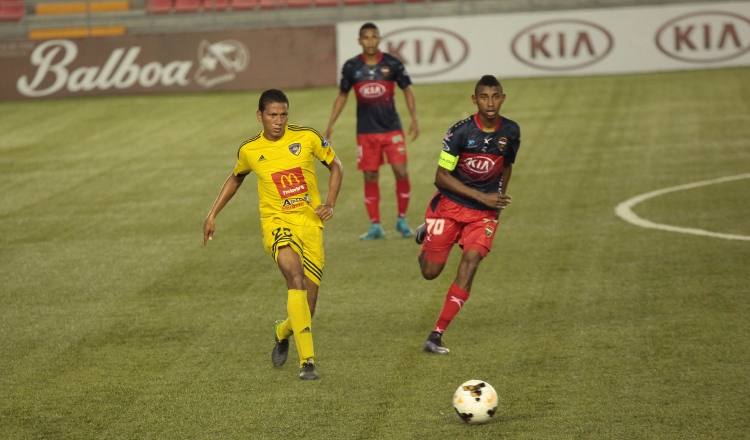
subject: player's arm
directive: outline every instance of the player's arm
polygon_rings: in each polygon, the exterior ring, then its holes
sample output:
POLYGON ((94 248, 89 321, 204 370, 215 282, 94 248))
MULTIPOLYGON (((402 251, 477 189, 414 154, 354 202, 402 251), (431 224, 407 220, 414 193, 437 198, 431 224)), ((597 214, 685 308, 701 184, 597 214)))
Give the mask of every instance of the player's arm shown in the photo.
POLYGON ((409 133, 411 136, 411 140, 414 141, 418 137, 419 133, 418 120, 416 108, 416 100, 411 86, 408 86, 403 90, 407 107, 411 116, 411 124, 409 129, 409 133))
POLYGON ((343 179, 343 167, 341 162, 337 156, 334 156, 333 160, 329 163, 325 163, 330 172, 328 191, 326 199, 324 204, 319 206, 315 210, 316 214, 324 221, 331 219, 333 216, 333 212, 343 179))
POLYGON ((229 176, 223 185, 218 196, 209 213, 204 223, 203 229, 204 241, 204 246, 206 245, 207 241, 212 239, 215 229, 215 219, 218 214, 234 195, 244 180, 246 174, 237 175, 233 174, 229 176))
POLYGON ((328 140, 333 132, 333 126, 340 115, 342 111, 346 104, 348 97, 348 92, 340 91, 335 100, 332 112, 329 121, 327 128, 324 134, 324 138, 328 140))
POLYGON ((463 184, 451 174, 458 162, 458 157, 452 155, 444 151, 441 153, 439 165, 436 173, 435 182, 437 186, 448 191, 466 198, 475 200, 493 209, 503 209, 511 202, 511 197, 500 193, 484 193, 468 186, 463 184))

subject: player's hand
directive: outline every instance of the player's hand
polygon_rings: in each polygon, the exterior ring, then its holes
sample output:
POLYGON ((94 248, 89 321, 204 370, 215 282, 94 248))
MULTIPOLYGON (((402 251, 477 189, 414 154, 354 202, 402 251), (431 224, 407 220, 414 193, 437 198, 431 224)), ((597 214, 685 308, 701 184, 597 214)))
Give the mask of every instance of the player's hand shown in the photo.
POLYGON ((504 194, 498 193, 494 193, 492 194, 485 194, 482 198, 482 203, 490 207, 495 209, 502 210, 510 204, 512 197, 504 194))
POLYGON ((415 141, 419 134, 419 130, 418 123, 416 120, 412 120, 409 130, 409 134, 411 135, 411 141, 415 141))
POLYGON ((330 137, 333 131, 333 127, 329 126, 324 133, 323 137, 328 141, 330 141, 330 137))
POLYGON ((207 241, 212 240, 215 229, 215 220, 211 217, 207 217, 204 223, 203 229, 204 241, 204 247, 207 243, 207 241))
POLYGON ((330 220, 333 216, 333 211, 334 211, 333 207, 329 207, 328 205, 319 205, 315 210, 316 215, 320 218, 325 221, 330 220))

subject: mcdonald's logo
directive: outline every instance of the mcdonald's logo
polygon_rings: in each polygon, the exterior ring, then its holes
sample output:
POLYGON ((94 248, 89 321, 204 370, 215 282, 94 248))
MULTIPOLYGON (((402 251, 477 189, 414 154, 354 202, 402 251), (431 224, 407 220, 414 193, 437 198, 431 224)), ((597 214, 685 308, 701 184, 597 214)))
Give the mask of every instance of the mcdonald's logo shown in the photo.
POLYGON ((308 189, 304 176, 300 167, 279 172, 272 174, 272 178, 280 195, 284 199, 306 193, 308 189))
POLYGON ((292 186, 293 184, 298 185, 299 185, 300 181, 298 177, 294 174, 287 174, 281 176, 280 180, 282 187, 283 188, 287 188, 287 186, 292 186))

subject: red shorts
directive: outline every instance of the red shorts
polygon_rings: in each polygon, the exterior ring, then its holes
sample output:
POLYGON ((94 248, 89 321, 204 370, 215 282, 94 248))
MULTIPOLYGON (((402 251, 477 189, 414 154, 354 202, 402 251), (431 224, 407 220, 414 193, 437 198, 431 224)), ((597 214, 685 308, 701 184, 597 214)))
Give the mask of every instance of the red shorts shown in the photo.
POLYGON ((406 148, 404 132, 400 130, 390 132, 370 134, 358 134, 357 137, 358 148, 357 153, 357 162, 359 171, 377 171, 384 162, 384 153, 387 158, 388 163, 392 164, 397 163, 403 163, 407 161, 406 148))
POLYGON ((438 193, 433 198, 425 214, 425 221, 427 232, 420 252, 425 251, 424 256, 427 260, 438 263, 445 263, 454 244, 458 243, 464 253, 471 249, 477 250, 484 258, 491 249, 498 225, 497 212, 492 210, 480 210, 469 208, 452 201, 438 193))

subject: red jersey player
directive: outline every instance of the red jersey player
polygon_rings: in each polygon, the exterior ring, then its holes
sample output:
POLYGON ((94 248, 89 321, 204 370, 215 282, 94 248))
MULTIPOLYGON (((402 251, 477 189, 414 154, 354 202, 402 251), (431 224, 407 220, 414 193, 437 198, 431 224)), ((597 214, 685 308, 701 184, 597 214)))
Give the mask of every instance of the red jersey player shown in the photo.
POLYGON ((398 214, 396 229, 403 237, 412 237, 413 233, 405 218, 410 198, 410 183, 407 170, 407 159, 405 139, 400 119, 395 107, 394 97, 395 85, 403 90, 412 121, 409 131, 412 141, 418 137, 418 124, 415 99, 411 86, 411 81, 401 61, 387 53, 381 52, 378 47, 381 40, 378 29, 374 24, 368 22, 361 26, 358 41, 363 50, 361 54, 347 61, 343 66, 340 87, 324 137, 329 140, 335 123, 346 103, 349 91, 354 88, 357 104, 357 155, 358 169, 364 172, 365 203, 371 223, 370 229, 359 239, 368 240, 384 238, 385 233, 381 226, 380 209, 379 168, 384 162, 384 155, 395 174, 398 214))
POLYGON ((520 130, 517 123, 501 116, 499 112, 505 98, 501 84, 494 76, 486 75, 477 82, 472 100, 478 108, 476 114, 457 123, 449 129, 444 138, 435 181, 438 191, 429 203, 425 216, 425 222, 416 231, 416 242, 422 244, 418 259, 423 277, 429 280, 435 279, 442 271, 453 246, 458 243, 463 252, 455 280, 449 289, 439 318, 424 345, 424 350, 435 354, 447 354, 451 351, 443 346, 442 334, 469 297, 474 276, 481 261, 491 249, 497 230, 499 212, 509 204, 511 199, 506 193, 518 149, 520 145, 520 130))

